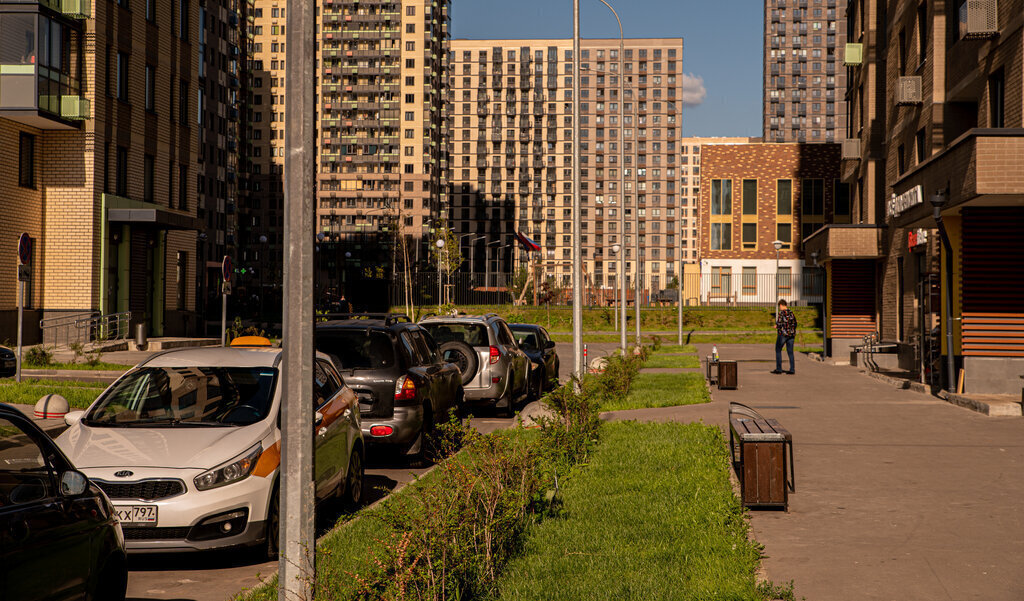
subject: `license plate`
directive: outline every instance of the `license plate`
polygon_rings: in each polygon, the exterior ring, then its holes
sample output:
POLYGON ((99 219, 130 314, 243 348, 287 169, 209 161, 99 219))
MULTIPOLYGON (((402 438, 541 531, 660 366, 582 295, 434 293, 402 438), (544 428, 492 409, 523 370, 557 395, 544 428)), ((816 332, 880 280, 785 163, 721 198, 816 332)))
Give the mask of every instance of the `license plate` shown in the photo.
POLYGON ((156 526, 157 522, 158 507, 154 505, 125 505, 123 506, 115 506, 116 517, 121 524, 129 526, 138 525, 143 525, 156 526))
POLYGON ((3 363, 4 367, 15 367, 16 365, 16 360, 14 359, 8 359, 10 360, 5 360, 3 363))

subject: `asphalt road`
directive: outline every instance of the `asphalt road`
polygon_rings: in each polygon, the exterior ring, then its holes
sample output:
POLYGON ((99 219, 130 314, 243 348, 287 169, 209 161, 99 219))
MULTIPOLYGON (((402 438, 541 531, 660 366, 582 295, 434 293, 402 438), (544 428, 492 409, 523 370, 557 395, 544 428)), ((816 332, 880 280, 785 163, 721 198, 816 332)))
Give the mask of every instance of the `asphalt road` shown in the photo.
MULTIPOLYGON (((251 551, 232 551, 220 553, 131 556, 129 563, 128 601, 172 600, 177 601, 223 601, 230 599, 240 591, 258 585, 261 578, 268 578, 277 572, 277 562, 261 562, 251 551)), ((366 471, 366 502, 371 503, 407 484, 426 471, 402 465, 401 461, 394 458, 370 458, 366 471)), ((471 422, 474 427, 484 433, 512 426, 515 418, 500 418, 485 410, 475 411, 471 422)), ((317 523, 318 536, 326 533, 342 514, 340 507, 329 504, 320 507, 317 523)), ((560 363, 560 380, 565 381, 573 367, 573 349, 571 343, 558 343, 556 347, 560 363)), ((588 344, 588 360, 614 352, 619 346, 614 343, 588 344)))

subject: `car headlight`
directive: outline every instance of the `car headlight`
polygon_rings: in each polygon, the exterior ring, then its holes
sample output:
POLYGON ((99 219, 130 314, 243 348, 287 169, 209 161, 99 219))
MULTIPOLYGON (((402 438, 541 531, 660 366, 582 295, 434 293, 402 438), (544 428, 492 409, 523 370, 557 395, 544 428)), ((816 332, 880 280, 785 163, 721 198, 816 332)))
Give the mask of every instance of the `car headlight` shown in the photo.
POLYGON ((198 490, 203 491, 233 483, 246 478, 251 474, 263 450, 261 442, 257 444, 241 455, 219 466, 201 474, 194 479, 194 484, 198 490))

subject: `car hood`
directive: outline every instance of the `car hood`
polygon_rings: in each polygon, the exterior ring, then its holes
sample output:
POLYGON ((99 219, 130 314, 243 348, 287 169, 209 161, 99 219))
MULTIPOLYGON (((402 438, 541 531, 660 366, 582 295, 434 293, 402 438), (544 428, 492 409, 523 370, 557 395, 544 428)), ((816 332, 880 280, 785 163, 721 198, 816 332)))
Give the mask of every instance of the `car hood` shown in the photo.
POLYGON ((265 421, 253 425, 233 427, 173 427, 151 428, 95 427, 77 424, 59 436, 55 441, 78 469, 108 467, 155 467, 185 469, 210 469, 244 452, 269 434, 270 424, 265 421))

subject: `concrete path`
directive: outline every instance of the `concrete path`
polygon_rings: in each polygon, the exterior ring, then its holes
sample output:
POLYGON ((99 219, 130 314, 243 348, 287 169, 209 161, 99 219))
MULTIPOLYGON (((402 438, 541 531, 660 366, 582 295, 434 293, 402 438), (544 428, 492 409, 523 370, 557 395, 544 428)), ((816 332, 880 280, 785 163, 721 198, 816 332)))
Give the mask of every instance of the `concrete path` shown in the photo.
MULTIPOLYGON (((718 345, 721 358, 739 360, 739 389, 727 391, 712 390, 712 404, 608 413, 604 419, 640 419, 646 421, 703 421, 725 426, 729 401, 741 402, 777 419, 794 434, 796 491, 790 498, 790 511, 750 511, 753 537, 765 546, 764 567, 769 578, 778 583, 794 580, 796 597, 811 600, 956 600, 1017 601, 1024 598, 1024 514, 1024 418, 984 416, 921 393, 895 388, 858 372, 856 368, 827 365, 797 354, 796 375, 773 375, 774 353, 770 345, 718 345)), ((709 345, 698 345, 699 356, 707 355, 709 345)))

